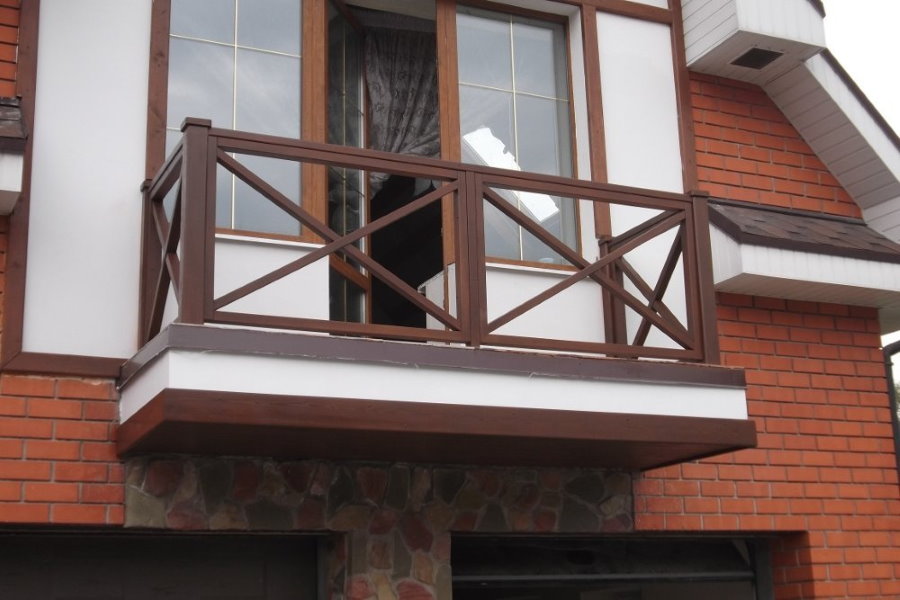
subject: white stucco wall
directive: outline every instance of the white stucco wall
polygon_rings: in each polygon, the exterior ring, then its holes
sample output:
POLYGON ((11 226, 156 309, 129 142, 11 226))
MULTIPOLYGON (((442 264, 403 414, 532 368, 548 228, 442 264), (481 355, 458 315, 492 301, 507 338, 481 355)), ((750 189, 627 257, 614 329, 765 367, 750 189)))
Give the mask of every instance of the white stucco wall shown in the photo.
POLYGON ((27 351, 97 356, 129 357, 135 350, 137 334, 138 271, 140 244, 141 198, 139 187, 144 177, 151 0, 42 0, 40 14, 36 97, 23 349, 27 351))

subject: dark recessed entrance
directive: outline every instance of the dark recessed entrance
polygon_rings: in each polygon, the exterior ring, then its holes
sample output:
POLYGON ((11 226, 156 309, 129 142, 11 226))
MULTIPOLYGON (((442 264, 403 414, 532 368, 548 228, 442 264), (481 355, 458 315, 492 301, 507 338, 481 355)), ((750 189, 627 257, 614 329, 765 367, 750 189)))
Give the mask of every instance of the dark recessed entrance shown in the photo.
POLYGON ((146 600, 164 598, 168 600, 192 600, 204 598, 228 598, 246 600, 316 600, 317 540, 312 537, 213 535, 105 535, 84 534, 52 535, 7 533, 0 535, 0 598, 22 600, 146 600))
POLYGON ((690 600, 698 599, 759 600, 772 598, 768 546, 766 541, 717 538, 677 539, 663 538, 589 540, 514 538, 454 537, 452 554, 454 600, 690 600))

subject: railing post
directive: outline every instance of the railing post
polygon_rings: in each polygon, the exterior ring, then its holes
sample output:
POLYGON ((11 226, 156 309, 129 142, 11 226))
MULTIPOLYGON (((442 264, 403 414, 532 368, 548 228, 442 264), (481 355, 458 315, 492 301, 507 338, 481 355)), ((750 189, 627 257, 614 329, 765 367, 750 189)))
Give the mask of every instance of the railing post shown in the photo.
POLYGON ((690 193, 692 200, 692 213, 694 224, 694 234, 695 254, 697 258, 697 276, 698 296, 701 319, 699 324, 702 329, 701 338, 703 346, 703 362, 717 365, 720 361, 717 325, 717 312, 713 274, 708 201, 709 193, 701 191, 693 191, 690 193))
POLYGON ((468 344, 477 348, 482 344, 487 320, 487 305, 483 200, 481 179, 472 171, 464 171, 460 188, 460 196, 461 220, 465 218, 466 224, 464 230, 467 239, 462 240, 467 246, 468 265, 465 271, 468 279, 467 294, 461 299, 467 303, 465 309, 468 315, 468 344))
POLYGON ((183 144, 181 218, 180 283, 178 303, 179 307, 178 323, 200 324, 204 322, 205 310, 211 290, 207 284, 208 278, 207 272, 209 237, 212 233, 208 216, 210 212, 209 165, 210 160, 208 146, 211 121, 206 119, 186 118, 182 126, 183 144))
POLYGON ((150 336, 149 326, 153 304, 157 275, 163 267, 161 259, 162 245, 155 230, 149 191, 152 182, 148 179, 141 184, 142 202, 142 213, 141 254, 139 308, 138 339, 139 344, 142 345, 148 341, 150 336))

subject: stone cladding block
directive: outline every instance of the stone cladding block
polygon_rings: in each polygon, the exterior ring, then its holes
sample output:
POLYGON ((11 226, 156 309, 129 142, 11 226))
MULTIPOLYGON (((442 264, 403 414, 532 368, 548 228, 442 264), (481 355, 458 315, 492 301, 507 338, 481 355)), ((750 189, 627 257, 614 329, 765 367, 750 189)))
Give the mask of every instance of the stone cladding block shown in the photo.
POLYGON ((426 600, 451 597, 450 559, 451 533, 624 533, 633 530, 631 473, 586 469, 475 468, 398 464, 340 463, 314 460, 296 461, 237 458, 142 457, 126 461, 125 526, 179 530, 332 532, 330 553, 331 597, 362 600, 426 600))

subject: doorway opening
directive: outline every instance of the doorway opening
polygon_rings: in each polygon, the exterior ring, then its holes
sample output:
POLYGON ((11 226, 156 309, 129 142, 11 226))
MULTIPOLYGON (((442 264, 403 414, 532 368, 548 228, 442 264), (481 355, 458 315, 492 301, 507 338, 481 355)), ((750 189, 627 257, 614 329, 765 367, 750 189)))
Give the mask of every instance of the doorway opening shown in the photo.
POLYGON ((697 538, 629 538, 593 540, 549 538, 499 538, 460 536, 452 540, 453 600, 684 600, 698 598, 719 598, 731 600, 768 600, 773 598, 768 542, 763 539, 697 538))
MULTIPOLYGON (((333 3, 329 23, 329 142, 421 157, 440 156, 440 129, 438 107, 435 11, 434 0, 403 4, 389 4, 376 0, 357 0, 333 3)), ((334 231, 345 234, 406 205, 435 189, 433 182, 404 175, 331 168, 329 175, 329 221, 334 231)), ((440 202, 435 202, 373 233, 364 243, 370 256, 414 290, 444 268, 440 202)), ((346 257, 338 256, 336 260, 345 264, 331 269, 330 294, 330 319, 337 320, 425 328, 425 313, 378 278, 364 273, 346 257)))

